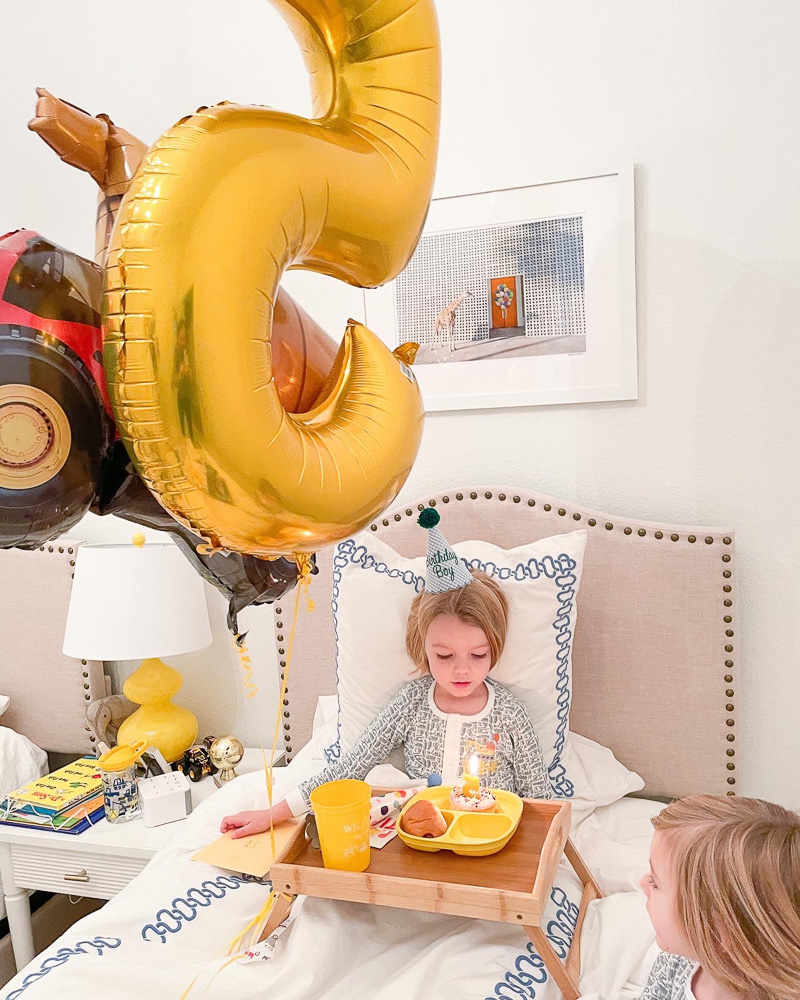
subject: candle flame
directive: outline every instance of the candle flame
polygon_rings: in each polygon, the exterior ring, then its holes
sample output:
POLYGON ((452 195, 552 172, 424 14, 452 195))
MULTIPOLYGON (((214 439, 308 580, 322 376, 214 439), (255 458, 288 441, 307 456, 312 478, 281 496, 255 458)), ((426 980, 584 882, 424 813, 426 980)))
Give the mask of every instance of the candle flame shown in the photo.
POLYGON ((466 773, 475 776, 479 776, 479 762, 476 754, 472 754, 468 760, 466 773))

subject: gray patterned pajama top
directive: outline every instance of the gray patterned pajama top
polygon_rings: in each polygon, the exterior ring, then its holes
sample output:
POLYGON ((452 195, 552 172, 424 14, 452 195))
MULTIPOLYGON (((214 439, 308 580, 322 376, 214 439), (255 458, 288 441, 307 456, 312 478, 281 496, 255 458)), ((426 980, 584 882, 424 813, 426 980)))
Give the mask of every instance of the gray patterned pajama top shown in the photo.
POLYGON ((406 772, 410 777, 424 781, 432 774, 441 775, 444 784, 454 784, 462 773, 462 762, 474 754, 478 758, 481 785, 508 790, 529 798, 551 798, 552 794, 538 738, 526 709, 507 689, 487 678, 488 698, 483 711, 472 716, 442 713, 433 700, 435 682, 430 675, 405 685, 366 728, 353 748, 286 797, 293 815, 300 815, 310 808, 309 793, 324 782, 344 778, 364 778, 373 767, 383 762, 392 750, 403 744, 406 772))
POLYGON ((695 1000, 691 988, 691 982, 699 965, 684 957, 662 951, 654 964, 640 1000, 695 1000))

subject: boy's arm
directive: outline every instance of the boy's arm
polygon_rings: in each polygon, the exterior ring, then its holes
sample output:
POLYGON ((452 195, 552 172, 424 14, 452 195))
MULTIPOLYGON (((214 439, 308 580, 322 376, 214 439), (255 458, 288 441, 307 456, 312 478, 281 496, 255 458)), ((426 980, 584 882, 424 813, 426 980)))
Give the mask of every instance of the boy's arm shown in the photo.
MULTIPOLYGON (((639 996, 637 1000, 682 1000, 686 996, 685 989, 685 980, 686 976, 682 969, 693 966, 689 961, 678 956, 661 952, 658 957, 650 973, 644 992, 639 996)), ((604 994, 593 993, 589 994, 584 993, 580 1000, 612 1000, 604 994)), ((613 1000, 621 1000, 621 995, 615 994, 613 1000)))
POLYGON ((693 963, 689 960, 680 956, 665 952, 660 952, 652 968, 644 991, 638 1000, 681 1000, 685 995, 686 980, 690 975, 694 967, 693 963))
POLYGON ((517 791, 521 797, 547 799, 552 798, 552 792, 538 737, 526 709, 519 703, 514 712, 510 726, 514 752, 512 763, 517 791))
POLYGON ((417 699, 407 686, 400 691, 373 720, 364 731, 353 748, 317 775, 301 784, 298 788, 287 795, 286 800, 293 815, 301 815, 310 809, 309 794, 313 789, 329 781, 345 778, 363 779, 372 768, 383 761, 391 751, 405 740, 409 721, 413 713, 418 710, 417 699))

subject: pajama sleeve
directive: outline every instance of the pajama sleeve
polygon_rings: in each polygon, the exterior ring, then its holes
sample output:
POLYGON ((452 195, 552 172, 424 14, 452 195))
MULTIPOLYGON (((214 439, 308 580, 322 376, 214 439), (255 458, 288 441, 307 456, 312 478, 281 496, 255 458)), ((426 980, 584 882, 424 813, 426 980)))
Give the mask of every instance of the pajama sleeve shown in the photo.
POLYGON ((686 996, 686 986, 691 979, 695 970, 695 966, 690 960, 677 955, 665 952, 661 952, 655 962, 650 973, 645 989, 638 1000, 679 1000, 686 996))
POLYGON ((516 791, 521 797, 548 799, 553 796, 538 737, 528 714, 522 704, 516 703, 513 707, 509 728, 514 751, 512 762, 516 791))
POLYGON ((346 778, 363 779, 372 768, 383 761, 397 746, 405 742, 409 721, 418 709, 417 699, 409 684, 400 690, 364 731, 353 748, 312 778, 305 781, 298 788, 287 795, 286 800, 293 815, 301 815, 310 809, 309 793, 317 787, 329 781, 346 778))

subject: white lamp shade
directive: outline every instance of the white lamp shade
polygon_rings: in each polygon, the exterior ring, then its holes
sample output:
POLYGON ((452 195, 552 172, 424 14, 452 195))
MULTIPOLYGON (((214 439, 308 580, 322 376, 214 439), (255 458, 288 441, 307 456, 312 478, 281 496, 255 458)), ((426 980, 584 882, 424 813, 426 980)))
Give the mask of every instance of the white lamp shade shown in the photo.
POLYGON ((65 655, 79 658, 101 660, 134 660, 180 654, 207 647, 212 640, 202 579, 174 544, 147 544, 140 546, 130 544, 84 545, 78 551, 63 646, 65 655))

